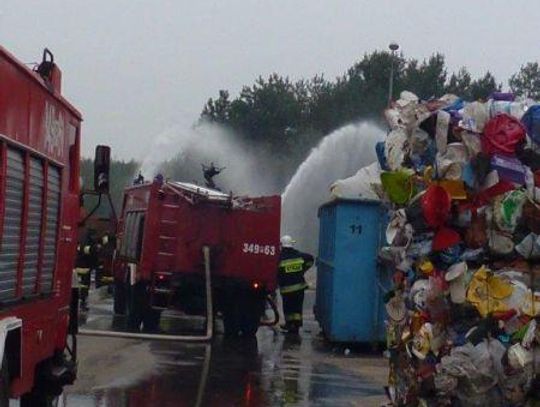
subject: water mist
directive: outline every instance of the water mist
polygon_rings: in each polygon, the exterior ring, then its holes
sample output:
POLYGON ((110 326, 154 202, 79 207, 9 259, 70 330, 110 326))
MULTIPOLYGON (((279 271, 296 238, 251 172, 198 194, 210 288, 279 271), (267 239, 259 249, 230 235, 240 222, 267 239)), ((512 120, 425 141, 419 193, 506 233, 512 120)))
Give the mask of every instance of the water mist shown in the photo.
POLYGON ((299 167, 282 195, 282 222, 281 226, 282 234, 290 234, 298 243, 298 248, 316 255, 318 242, 318 222, 317 211, 320 205, 329 200, 329 188, 334 181, 348 177, 354 174, 361 168, 370 164, 376 160, 375 143, 385 138, 385 132, 372 123, 359 123, 345 126, 327 135, 299 167))
POLYGON ((160 171, 166 170, 163 175, 180 181, 195 182, 204 185, 201 164, 209 164, 213 161, 217 167, 225 167, 224 171, 215 177, 214 181, 221 190, 227 193, 231 191, 236 195, 263 195, 276 193, 280 190, 272 171, 266 164, 271 162, 270 158, 260 151, 250 147, 233 132, 217 124, 204 122, 191 127, 173 126, 157 136, 148 154, 143 161, 140 170, 146 179, 150 179, 160 171), (170 160, 168 164, 163 162, 170 160))

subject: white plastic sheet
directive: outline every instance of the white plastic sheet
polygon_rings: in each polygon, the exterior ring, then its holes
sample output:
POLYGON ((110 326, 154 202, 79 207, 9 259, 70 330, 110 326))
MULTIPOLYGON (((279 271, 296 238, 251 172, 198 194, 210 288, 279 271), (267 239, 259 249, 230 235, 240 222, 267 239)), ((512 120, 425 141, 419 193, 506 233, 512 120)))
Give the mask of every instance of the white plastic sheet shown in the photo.
POLYGON ((378 163, 375 162, 361 169, 353 176, 345 179, 336 181, 330 188, 332 198, 357 199, 366 199, 379 200, 379 196, 376 192, 381 190, 380 174, 381 170, 378 163))

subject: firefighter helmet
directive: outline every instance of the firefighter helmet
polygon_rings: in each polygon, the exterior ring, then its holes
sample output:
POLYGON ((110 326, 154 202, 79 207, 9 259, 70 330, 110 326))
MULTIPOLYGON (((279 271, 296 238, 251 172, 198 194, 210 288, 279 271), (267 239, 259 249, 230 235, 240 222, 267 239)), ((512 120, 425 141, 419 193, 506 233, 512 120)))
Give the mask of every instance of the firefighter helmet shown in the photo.
POLYGON ((292 248, 296 242, 296 241, 292 239, 292 237, 288 235, 283 235, 280 240, 281 246, 285 248, 287 247, 292 248))

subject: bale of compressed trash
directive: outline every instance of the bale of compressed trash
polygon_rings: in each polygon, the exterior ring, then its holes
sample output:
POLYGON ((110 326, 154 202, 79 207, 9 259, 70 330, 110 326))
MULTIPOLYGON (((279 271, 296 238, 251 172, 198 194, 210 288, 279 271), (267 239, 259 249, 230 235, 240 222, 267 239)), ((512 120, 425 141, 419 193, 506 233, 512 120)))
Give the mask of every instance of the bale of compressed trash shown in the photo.
POLYGON ((486 102, 467 102, 454 95, 446 95, 437 100, 421 101, 411 92, 405 92, 385 113, 391 130, 385 141, 377 146, 382 186, 389 213, 386 235, 387 245, 381 251, 381 258, 393 272, 393 288, 386 295, 388 357, 390 366, 388 394, 394 406, 519 406, 533 403, 539 398, 540 366, 540 213, 540 106, 529 100, 517 100, 510 94, 495 94, 486 102))

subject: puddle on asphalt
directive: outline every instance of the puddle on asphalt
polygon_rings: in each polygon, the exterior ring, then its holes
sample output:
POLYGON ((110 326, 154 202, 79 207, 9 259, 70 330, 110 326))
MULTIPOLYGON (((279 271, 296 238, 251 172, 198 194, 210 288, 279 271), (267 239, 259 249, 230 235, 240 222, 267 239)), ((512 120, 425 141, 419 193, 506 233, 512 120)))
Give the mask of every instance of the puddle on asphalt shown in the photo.
MULTIPOLYGON (((136 331, 128 327, 128 321, 125 315, 114 314, 113 309, 113 302, 112 298, 105 298, 93 299, 88 310, 79 312, 79 325, 82 330, 87 331, 103 331, 121 333, 157 333, 167 335, 197 335, 204 336, 206 328, 206 321, 205 317, 191 316, 168 310, 160 311, 158 319, 160 323, 156 331, 148 332, 136 331)), ((99 293, 94 295, 96 297, 99 293)))
POLYGON ((64 406, 98 407, 190 406, 217 406, 221 407, 306 405, 313 406, 357 406, 360 400, 366 397, 383 395, 383 391, 380 385, 372 382, 370 378, 332 364, 327 359, 333 355, 326 355, 316 349, 321 348, 318 339, 308 334, 301 340, 290 340, 268 328, 260 329, 257 339, 248 340, 242 339, 226 340, 218 336, 211 345, 199 345, 164 342, 150 342, 150 351, 156 358, 158 366, 150 376, 135 384, 124 387, 115 387, 94 389, 86 394, 68 392, 64 396, 64 406))
MULTIPOLYGON (((372 375, 363 373, 364 369, 350 368, 352 363, 363 363, 364 358, 357 358, 342 365, 343 351, 336 352, 316 335, 319 330, 317 323, 310 317, 305 322, 302 338, 287 337, 270 328, 260 328, 256 338, 226 340, 219 333, 210 345, 163 341, 133 341, 133 347, 126 350, 127 355, 113 355, 119 358, 130 358, 131 362, 140 361, 141 371, 149 372, 136 381, 128 381, 134 370, 132 363, 125 373, 119 363, 112 372, 99 372, 111 364, 111 356, 96 350, 91 356, 92 370, 82 362, 80 366, 81 376, 87 374, 94 378, 84 385, 67 388, 60 405, 82 407, 140 407, 155 406, 159 407, 208 406, 226 407, 249 406, 259 407, 288 406, 364 406, 362 399, 384 395, 381 383, 374 380, 372 375), (145 363, 152 368, 142 368, 145 363)), ((108 297, 92 304, 90 312, 84 314, 81 321, 86 329, 107 330, 126 332, 126 317, 113 317, 112 302, 108 297)), ((174 334, 204 331, 204 318, 182 318, 165 312, 162 316, 160 328, 174 334)), ((98 341, 92 337, 85 337, 85 347, 95 347, 98 341)), ((111 342, 101 342, 101 347, 110 347, 111 342)))

